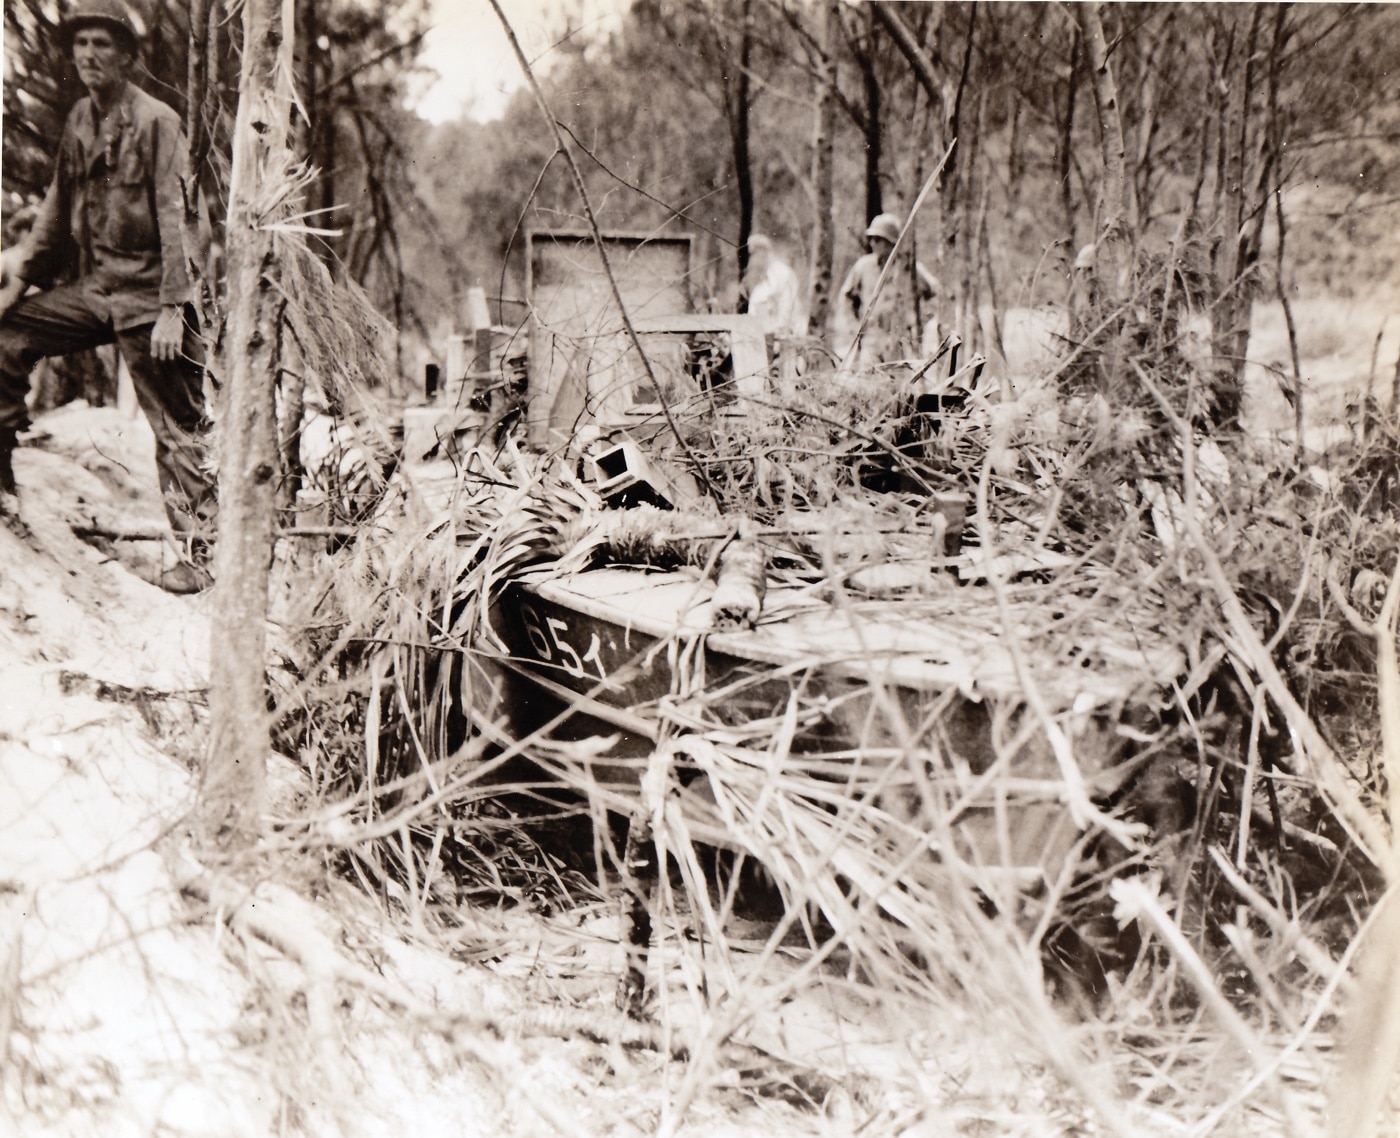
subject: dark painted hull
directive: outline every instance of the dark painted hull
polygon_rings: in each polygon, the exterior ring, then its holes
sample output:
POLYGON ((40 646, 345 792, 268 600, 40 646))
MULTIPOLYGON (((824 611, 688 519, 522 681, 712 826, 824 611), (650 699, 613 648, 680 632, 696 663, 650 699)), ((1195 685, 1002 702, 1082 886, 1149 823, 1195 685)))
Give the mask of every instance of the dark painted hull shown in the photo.
MULTIPOLYGON (((493 611, 493 627, 507 648, 514 731, 535 730, 569 708, 550 733, 561 740, 616 733, 617 742, 593 762, 589 775, 627 800, 656 741, 689 731, 758 750, 783 746, 782 764, 859 794, 877 794, 882 808, 906 819, 936 805, 968 862, 1037 878, 1056 874, 1080 832, 1064 807, 1064 770, 992 645, 974 635, 960 647, 945 621, 920 622, 898 601, 879 602, 834 623, 828 606, 798 605, 747 633, 706 633, 706 585, 681 575, 607 570, 513 583, 493 611)), ((1095 706, 1070 687, 1053 692, 1050 705, 1058 727, 1071 730, 1076 761, 1101 790, 1111 785, 1125 746, 1117 724, 1125 705, 1159 687, 1177 667, 1175 658, 1143 659, 1143 673, 1135 678, 1106 667, 1095 706)))

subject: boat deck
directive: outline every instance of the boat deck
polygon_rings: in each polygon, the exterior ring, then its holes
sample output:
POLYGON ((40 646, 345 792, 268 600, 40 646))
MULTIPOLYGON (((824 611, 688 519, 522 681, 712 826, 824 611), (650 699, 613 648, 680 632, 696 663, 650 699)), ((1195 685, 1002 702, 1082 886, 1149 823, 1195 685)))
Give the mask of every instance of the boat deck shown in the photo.
POLYGON ((1183 669, 1183 653, 1159 635, 1160 615, 1146 598, 1112 607, 1112 621, 1103 618, 1104 598, 1065 595, 1057 602, 1044 586, 1012 588, 1003 608, 989 585, 956 583, 951 576, 935 577, 930 591, 902 598, 870 598, 817 585, 769 587, 757 626, 743 631, 709 631, 712 584, 692 572, 659 572, 611 567, 561 575, 538 571, 521 578, 524 591, 547 603, 553 613, 539 640, 567 661, 571 646, 581 668, 596 680, 607 682, 607 658, 633 654, 632 638, 661 641, 705 635, 708 651, 777 667, 800 667, 927 692, 955 690, 968 698, 1017 697, 1033 682, 1051 711, 1107 712, 1167 686, 1183 669), (566 616, 574 612, 586 619, 589 640, 576 644, 566 616), (592 643, 599 627, 615 629, 622 641, 592 643))

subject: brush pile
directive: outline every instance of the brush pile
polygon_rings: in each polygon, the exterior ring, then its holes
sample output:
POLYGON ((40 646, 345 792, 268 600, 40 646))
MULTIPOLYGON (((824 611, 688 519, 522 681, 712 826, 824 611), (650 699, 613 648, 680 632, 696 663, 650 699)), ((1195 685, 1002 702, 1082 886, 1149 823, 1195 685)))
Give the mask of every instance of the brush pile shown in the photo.
MULTIPOLYGON (((995 1016, 1109 1131, 1140 1134, 1162 1120, 1242 1133, 1283 1116, 1302 1133, 1330 1069, 1327 1024, 1358 929, 1382 889, 1390 855, 1377 702, 1378 645, 1394 642, 1380 608, 1400 545, 1383 447, 1394 426, 1375 425, 1371 444, 1323 475, 1212 425, 1192 374, 1128 353, 1120 385, 1048 382, 1005 401, 969 390, 964 414, 919 423, 904 374, 804 375, 796 388, 742 409, 697 398, 631 430, 702 492, 685 510, 608 510, 570 458, 483 447, 435 487, 405 471, 379 517, 348 547, 295 570, 319 581, 287 615, 283 663, 285 739, 337 800, 338 847, 367 885, 392 897, 416 889, 446 925, 464 899, 494 895, 554 910, 628 892, 655 927, 651 954, 631 957, 665 1014, 695 1025, 694 1054, 709 1054, 803 987, 845 975, 886 1008, 974 1008, 995 1016), (523 717, 499 601, 522 575, 555 580, 603 563, 670 568, 700 580, 743 561, 730 611, 761 634, 775 597, 792 591, 838 615, 885 609, 1006 653, 1004 683, 976 680, 914 703, 876 668, 835 696, 814 681, 833 665, 817 651, 761 675, 706 676, 703 629, 665 636, 634 667, 667 671, 664 691, 633 709, 641 747, 579 725, 587 703, 523 717), (998 874, 1011 847, 1041 849, 1036 874, 998 874), (1068 1028, 1049 992, 1089 1014, 1091 1027, 1068 1028)), ((685 1082, 693 1096, 710 1076, 697 1064, 685 1082)))

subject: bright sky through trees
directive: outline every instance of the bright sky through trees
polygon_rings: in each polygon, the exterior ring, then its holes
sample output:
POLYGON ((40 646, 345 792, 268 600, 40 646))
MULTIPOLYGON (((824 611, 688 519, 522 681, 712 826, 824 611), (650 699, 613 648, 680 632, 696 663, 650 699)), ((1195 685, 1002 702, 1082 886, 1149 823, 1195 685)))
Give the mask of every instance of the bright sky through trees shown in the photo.
MULTIPOLYGON (((488 0, 434 0, 434 26, 428 35, 420 62, 438 73, 425 79, 413 106, 420 116, 432 122, 450 121, 463 114, 484 121, 500 117, 510 96, 524 80, 488 0)), ((617 26, 629 0, 504 0, 503 5, 528 56, 546 70, 552 49, 571 26, 591 36, 617 26)))

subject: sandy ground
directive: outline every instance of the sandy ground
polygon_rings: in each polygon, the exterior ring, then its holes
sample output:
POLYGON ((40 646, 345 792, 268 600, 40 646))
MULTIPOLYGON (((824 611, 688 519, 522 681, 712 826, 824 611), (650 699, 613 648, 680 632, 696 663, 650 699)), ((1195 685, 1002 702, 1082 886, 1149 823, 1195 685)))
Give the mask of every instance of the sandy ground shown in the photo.
MULTIPOLYGON (((1328 296, 1296 296, 1290 301, 1302 380, 1305 439, 1310 450, 1319 453, 1353 437, 1347 409, 1369 391, 1382 407, 1391 406, 1400 370, 1400 288, 1385 282, 1348 301, 1328 296)), ((1244 377, 1243 426, 1256 438, 1291 442, 1295 432, 1295 409, 1284 391, 1294 383, 1288 327, 1282 303, 1272 299, 1256 302, 1252 317, 1249 356, 1244 377)), ((1017 385, 1043 372, 1061 350, 1067 326, 1064 310, 1047 306, 1038 309, 1014 308, 1002 315, 1002 334, 1008 373, 1017 385)), ((1202 357, 1209 351, 1204 326, 1188 330, 1183 348, 1189 356, 1202 357)), ((982 321, 990 324, 990 309, 982 321)))

